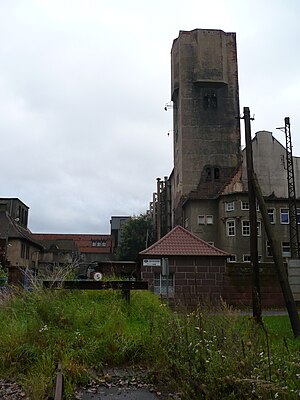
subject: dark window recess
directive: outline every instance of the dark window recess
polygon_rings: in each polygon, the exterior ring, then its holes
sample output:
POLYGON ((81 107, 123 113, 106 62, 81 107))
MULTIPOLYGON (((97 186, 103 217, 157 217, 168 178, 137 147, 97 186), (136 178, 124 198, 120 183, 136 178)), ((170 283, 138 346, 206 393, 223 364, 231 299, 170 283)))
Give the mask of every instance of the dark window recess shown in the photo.
POLYGON ((214 168, 214 179, 219 179, 220 177, 220 172, 219 168, 214 168))
POLYGON ((26 247, 24 243, 21 243, 21 258, 24 259, 25 257, 26 247))
POLYGON ((206 92, 204 95, 203 102, 204 108, 208 109, 209 108, 217 108, 217 98, 216 93, 212 92, 206 92))
POLYGON ((211 173, 211 169, 212 168, 208 167, 206 169, 206 181, 211 181, 212 178, 211 173))

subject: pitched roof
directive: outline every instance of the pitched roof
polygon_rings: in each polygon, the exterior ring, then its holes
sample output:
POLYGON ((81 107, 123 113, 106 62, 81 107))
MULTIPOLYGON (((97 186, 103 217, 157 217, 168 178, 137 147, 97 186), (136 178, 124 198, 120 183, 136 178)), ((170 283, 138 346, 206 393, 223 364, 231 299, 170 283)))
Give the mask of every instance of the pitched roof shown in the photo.
POLYGON ((28 228, 23 226, 18 222, 12 218, 10 214, 6 211, 0 211, 0 238, 4 239, 6 238, 14 238, 26 240, 30 242, 36 246, 43 248, 42 244, 37 240, 32 233, 28 228))
POLYGON ((75 244, 81 253, 102 253, 109 254, 111 250, 111 235, 107 234, 54 234, 34 233, 33 236, 38 240, 42 242, 46 248, 48 248, 55 243, 60 248, 65 250, 70 249, 71 243, 72 242, 75 244), (102 241, 106 242, 106 246, 99 246, 93 245, 93 242, 98 242, 102 241))
POLYGON ((196 236, 182 227, 178 225, 163 237, 155 243, 146 249, 139 253, 142 256, 148 256, 152 255, 159 256, 167 255, 194 256, 221 256, 225 257, 229 256, 229 254, 209 244, 196 236))

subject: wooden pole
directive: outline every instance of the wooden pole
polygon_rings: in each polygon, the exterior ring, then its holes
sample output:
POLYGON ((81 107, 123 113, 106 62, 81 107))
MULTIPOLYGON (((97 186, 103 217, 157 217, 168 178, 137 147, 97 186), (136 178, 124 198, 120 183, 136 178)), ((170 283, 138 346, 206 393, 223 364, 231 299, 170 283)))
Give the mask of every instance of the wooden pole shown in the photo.
POLYGON ((256 199, 253 181, 253 157, 251 135, 250 112, 249 107, 244 107, 245 138, 246 144, 246 154, 247 168, 248 188, 249 209, 250 231, 250 253, 252 268, 252 298, 253 316, 258 323, 262 323, 260 283, 259 272, 258 256, 257 233, 257 222, 256 199))
POLYGON ((283 259, 279 244, 272 230, 267 210, 257 177, 253 170, 252 179, 256 195, 259 205, 265 229, 273 256, 273 258, 277 274, 284 298, 286 306, 289 316, 293 332, 295 337, 300 337, 300 320, 295 302, 289 283, 287 274, 283 264, 283 259))

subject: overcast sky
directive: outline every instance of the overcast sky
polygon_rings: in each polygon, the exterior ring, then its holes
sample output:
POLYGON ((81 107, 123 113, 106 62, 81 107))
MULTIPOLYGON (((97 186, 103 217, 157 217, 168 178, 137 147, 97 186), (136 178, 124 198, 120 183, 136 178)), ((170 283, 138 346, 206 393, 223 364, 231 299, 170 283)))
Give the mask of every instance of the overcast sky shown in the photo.
MULTIPOLYGON (((156 178, 170 174, 172 167, 172 136, 167 133, 172 129, 172 111, 164 112, 165 103, 170 100, 170 52, 173 40, 178 36, 179 30, 192 30, 198 28, 220 29, 237 34, 240 96, 240 108, 248 106, 255 119, 252 124, 252 133, 261 130, 269 130, 284 144, 284 134, 275 129, 284 125, 284 117, 290 116, 294 155, 300 155, 300 116, 298 112, 300 88, 300 2, 296 0, 213 0, 209 1, 195 0, 138 1, 134 0, 0 0, 0 197, 17 197, 30 207, 29 227, 34 232, 77 233, 109 233, 111 215, 138 215, 146 211, 156 188, 156 178)), ((244 142, 244 128, 242 123, 242 140, 244 142)))

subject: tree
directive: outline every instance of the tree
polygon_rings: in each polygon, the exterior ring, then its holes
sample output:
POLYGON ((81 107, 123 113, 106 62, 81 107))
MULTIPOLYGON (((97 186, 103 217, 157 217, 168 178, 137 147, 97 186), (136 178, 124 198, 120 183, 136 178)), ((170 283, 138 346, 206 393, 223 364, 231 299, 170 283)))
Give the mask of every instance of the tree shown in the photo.
POLYGON ((154 241, 154 233, 153 224, 152 220, 150 216, 146 214, 141 214, 140 216, 136 216, 132 217, 123 225, 122 230, 122 236, 119 244, 117 248, 115 253, 117 260, 130 260, 135 261, 138 257, 139 252, 150 246, 154 241))

